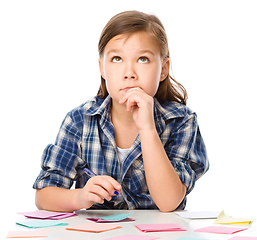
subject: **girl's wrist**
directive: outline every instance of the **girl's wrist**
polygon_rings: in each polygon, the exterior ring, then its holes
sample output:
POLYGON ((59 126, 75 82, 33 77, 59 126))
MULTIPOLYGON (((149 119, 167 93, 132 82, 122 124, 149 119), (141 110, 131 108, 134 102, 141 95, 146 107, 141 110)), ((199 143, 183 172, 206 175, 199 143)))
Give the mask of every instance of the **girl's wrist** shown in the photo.
POLYGON ((81 190, 83 189, 73 189, 75 190, 71 190, 71 208, 75 210, 72 211, 76 211, 81 209, 84 208, 81 202, 81 196, 80 198, 81 190))
POLYGON ((155 127, 153 128, 148 128, 140 130, 139 131, 139 135, 142 142, 145 138, 146 139, 158 136, 159 138, 157 131, 155 127))

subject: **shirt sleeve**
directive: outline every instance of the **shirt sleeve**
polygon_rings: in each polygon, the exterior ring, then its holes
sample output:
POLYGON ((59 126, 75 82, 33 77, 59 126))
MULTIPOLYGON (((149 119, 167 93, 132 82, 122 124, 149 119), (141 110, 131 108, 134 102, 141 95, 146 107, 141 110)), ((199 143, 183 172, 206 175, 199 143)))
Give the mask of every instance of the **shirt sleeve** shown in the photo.
POLYGON ((41 171, 34 184, 33 188, 37 189, 41 189, 45 187, 52 186, 69 189, 72 185, 74 181, 78 178, 78 170, 80 166, 84 164, 84 162, 81 158, 81 140, 83 125, 83 120, 80 114, 74 114, 69 113, 64 120, 60 128, 55 144, 49 144, 45 149, 42 156, 41 165, 41 171))
POLYGON ((192 113, 186 117, 176 119, 177 123, 173 125, 174 127, 170 136, 168 143, 165 148, 167 154, 173 166, 181 180, 183 184, 185 184, 187 188, 187 194, 191 192, 195 185, 195 181, 201 177, 209 168, 209 163, 208 159, 205 145, 201 135, 197 121, 196 114, 192 113))

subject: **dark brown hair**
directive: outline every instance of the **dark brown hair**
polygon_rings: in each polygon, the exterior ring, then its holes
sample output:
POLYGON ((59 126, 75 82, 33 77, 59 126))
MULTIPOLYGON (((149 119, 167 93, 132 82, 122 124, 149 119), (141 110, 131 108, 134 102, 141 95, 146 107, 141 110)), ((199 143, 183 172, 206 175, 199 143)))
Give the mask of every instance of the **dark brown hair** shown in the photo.
MULTIPOLYGON (((99 56, 101 57, 108 42, 114 37, 121 34, 128 34, 130 35, 137 32, 145 32, 154 39, 159 46, 162 59, 169 58, 168 39, 164 28, 160 20, 155 16, 136 11, 127 11, 118 14, 111 18, 104 28, 101 34, 98 45, 99 56)), ((168 74, 168 75, 164 81, 160 82, 157 92, 155 96, 159 102, 172 101, 178 102, 186 105, 187 99, 187 93, 184 87, 168 74)), ((109 95, 106 86, 105 79, 101 76, 101 84, 97 95, 101 98, 105 98, 109 95)))

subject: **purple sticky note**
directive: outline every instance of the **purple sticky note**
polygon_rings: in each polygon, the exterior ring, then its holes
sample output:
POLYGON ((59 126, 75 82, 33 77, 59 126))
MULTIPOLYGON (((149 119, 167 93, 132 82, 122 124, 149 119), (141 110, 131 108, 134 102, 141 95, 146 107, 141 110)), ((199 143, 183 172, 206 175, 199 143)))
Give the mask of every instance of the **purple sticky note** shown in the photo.
POLYGON ((58 212, 53 212, 47 211, 40 210, 36 211, 30 212, 25 212, 17 213, 23 215, 28 218, 43 219, 48 219, 57 220, 61 219, 66 218, 77 215, 76 213, 72 213, 58 212))

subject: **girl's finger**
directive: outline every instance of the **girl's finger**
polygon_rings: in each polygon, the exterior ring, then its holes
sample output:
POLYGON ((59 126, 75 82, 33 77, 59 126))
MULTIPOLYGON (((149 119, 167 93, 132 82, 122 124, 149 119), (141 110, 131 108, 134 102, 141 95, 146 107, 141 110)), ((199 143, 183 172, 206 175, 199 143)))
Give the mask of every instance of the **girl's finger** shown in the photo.
POLYGON ((105 200, 109 201, 111 200, 111 196, 108 191, 101 186, 97 185, 94 185, 90 190, 91 193, 95 195, 96 195, 102 199, 107 199, 105 200))
POLYGON ((110 196, 114 195, 114 193, 116 190, 120 190, 121 188, 120 184, 114 179, 112 177, 108 176, 97 176, 95 177, 94 178, 94 184, 99 186, 105 190, 110 196))
POLYGON ((127 101, 127 105, 126 105, 128 113, 130 111, 132 111, 133 107, 138 106, 138 101, 134 98, 129 98, 127 101))

